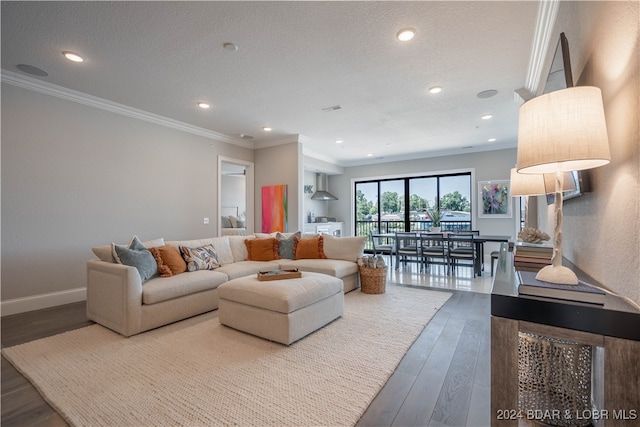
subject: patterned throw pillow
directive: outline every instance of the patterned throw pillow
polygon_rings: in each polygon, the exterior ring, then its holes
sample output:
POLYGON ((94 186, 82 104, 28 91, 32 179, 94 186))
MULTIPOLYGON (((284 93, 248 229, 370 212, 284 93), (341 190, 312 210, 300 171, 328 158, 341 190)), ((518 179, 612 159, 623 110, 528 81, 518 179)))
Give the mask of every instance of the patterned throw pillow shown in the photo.
POLYGON ((301 238, 301 232, 299 231, 288 237, 281 233, 277 233, 276 237, 279 241, 279 254, 280 258, 289 259, 294 259, 294 251, 295 237, 301 238))
POLYGON ((198 270, 213 270, 221 266, 219 262, 218 263, 217 255, 213 246, 211 244, 195 248, 191 248, 183 246, 180 246, 180 251, 187 265, 187 271, 192 272, 198 270))
POLYGON ((152 254, 144 246, 137 236, 134 236, 128 246, 119 245, 112 243, 112 249, 113 257, 116 263, 135 267, 138 271, 142 282, 143 283, 158 274, 157 264, 152 254))

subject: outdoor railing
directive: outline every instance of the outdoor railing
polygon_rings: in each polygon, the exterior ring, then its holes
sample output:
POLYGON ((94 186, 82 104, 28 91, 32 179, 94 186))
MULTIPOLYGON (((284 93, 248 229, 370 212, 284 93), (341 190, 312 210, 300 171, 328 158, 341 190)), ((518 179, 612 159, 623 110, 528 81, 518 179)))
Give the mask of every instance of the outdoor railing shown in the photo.
MULTIPOLYGON (((380 229, 378 229, 378 222, 374 221, 356 221, 355 228, 355 236, 370 236, 371 232, 386 233, 391 233, 409 231, 426 231, 431 229, 432 225, 432 221, 409 221, 410 230, 405 230, 404 221, 380 221, 380 229)), ((471 225, 470 221, 443 221, 441 224, 441 231, 446 232, 455 232, 463 230, 471 230, 471 225)), ((371 250, 373 249, 371 240, 367 239, 365 249, 371 250)))

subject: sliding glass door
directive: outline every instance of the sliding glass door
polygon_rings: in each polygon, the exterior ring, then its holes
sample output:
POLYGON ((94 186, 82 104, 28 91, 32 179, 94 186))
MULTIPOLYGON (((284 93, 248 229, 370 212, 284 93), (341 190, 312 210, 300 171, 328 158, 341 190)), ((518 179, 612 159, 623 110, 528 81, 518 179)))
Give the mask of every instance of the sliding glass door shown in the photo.
POLYGON ((445 231, 472 230, 471 217, 471 173, 462 173, 412 177, 405 177, 355 182, 355 234, 367 236, 372 232, 392 233, 398 231, 419 231, 428 230, 433 226, 428 210, 435 208, 440 210, 442 214, 441 230, 445 231))

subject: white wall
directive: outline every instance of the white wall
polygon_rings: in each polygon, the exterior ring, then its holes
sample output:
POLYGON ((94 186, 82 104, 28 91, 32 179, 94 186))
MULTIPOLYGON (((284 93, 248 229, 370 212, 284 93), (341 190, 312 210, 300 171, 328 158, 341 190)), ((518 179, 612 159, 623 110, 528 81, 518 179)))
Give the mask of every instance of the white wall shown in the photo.
POLYGON ((2 83, 2 291, 3 313, 16 302, 34 296, 78 290, 74 295, 79 298, 86 283, 85 261, 94 258, 91 247, 112 242, 127 243, 134 233, 143 238, 189 239, 215 236, 217 228, 217 156, 221 155, 253 161, 253 151, 42 94, 2 83), (210 225, 203 225, 203 217, 210 217, 210 225))
MULTIPOLYGON (((593 85, 602 89, 612 159, 610 164, 590 171, 594 191, 564 204, 563 241, 563 255, 596 280, 612 290, 640 302, 640 132, 639 124, 640 110, 640 2, 561 2, 555 32, 565 32, 569 42, 574 82, 577 86, 593 85)), ((552 205, 546 211, 544 202, 540 202, 541 212, 540 224, 552 229, 552 205)))

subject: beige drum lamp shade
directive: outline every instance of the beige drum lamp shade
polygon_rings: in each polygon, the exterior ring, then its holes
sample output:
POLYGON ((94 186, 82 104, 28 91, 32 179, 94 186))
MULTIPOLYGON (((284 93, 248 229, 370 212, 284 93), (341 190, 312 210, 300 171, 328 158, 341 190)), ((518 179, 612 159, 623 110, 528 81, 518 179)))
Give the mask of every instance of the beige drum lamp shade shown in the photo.
POLYGON ((550 173, 589 169, 607 164, 611 160, 601 92, 599 88, 586 86, 569 88, 549 93, 532 99, 521 106, 519 116, 518 149, 517 157, 518 173, 550 173))

